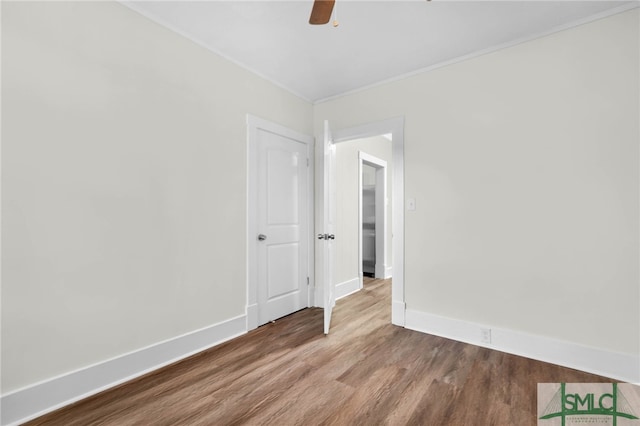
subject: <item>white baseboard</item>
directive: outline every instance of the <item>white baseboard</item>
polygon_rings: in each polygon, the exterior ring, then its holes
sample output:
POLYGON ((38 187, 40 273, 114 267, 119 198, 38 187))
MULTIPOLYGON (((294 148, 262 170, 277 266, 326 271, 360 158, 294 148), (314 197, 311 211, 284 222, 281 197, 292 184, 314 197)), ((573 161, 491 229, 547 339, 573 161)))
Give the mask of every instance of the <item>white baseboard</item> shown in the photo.
POLYGON ((1 425, 17 425, 102 391, 135 378, 246 333, 247 317, 243 315, 157 344, 36 384, 4 395, 0 399, 1 425))
POLYGON ((358 291, 361 289, 360 280, 358 277, 345 281, 336 285, 335 290, 336 296, 336 300, 345 297, 358 291))
POLYGON ((393 300, 392 303, 392 324, 404 327, 406 320, 406 305, 403 301, 399 301, 393 300))
POLYGON ((258 326, 258 304, 247 305, 246 313, 247 321, 246 330, 252 330, 257 328, 258 326))
POLYGON ((619 353, 582 345, 572 342, 500 328, 439 316, 419 311, 407 309, 406 314, 406 328, 504 352, 563 366, 631 383, 638 383, 640 379, 640 356, 632 354, 619 353), (480 328, 491 328, 491 343, 487 344, 480 341, 480 328))
POLYGON ((386 265, 385 265, 381 263, 377 263, 375 264, 374 273, 374 277, 377 278, 384 278, 386 269, 386 265))
POLYGON ((392 278, 392 266, 389 266, 385 264, 380 264, 376 263, 375 270, 375 277, 378 278, 387 279, 392 278))
POLYGON ((392 278, 392 266, 386 266, 385 269, 384 278, 387 279, 392 278))

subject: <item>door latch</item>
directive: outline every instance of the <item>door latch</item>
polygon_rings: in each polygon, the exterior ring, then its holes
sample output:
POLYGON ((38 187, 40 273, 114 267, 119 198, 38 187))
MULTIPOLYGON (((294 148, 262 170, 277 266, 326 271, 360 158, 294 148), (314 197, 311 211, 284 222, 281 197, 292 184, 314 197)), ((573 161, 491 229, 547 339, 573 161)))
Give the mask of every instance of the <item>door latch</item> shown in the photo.
POLYGON ((333 234, 318 234, 318 239, 330 240, 334 240, 335 239, 335 235, 333 234))

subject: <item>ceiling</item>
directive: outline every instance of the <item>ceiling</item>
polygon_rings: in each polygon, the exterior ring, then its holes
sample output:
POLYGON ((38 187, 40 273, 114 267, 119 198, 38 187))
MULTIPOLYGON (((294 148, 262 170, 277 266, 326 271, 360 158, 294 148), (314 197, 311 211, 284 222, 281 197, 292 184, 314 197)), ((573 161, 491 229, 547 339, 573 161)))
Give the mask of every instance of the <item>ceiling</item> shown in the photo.
POLYGON ((337 0, 336 7, 340 25, 335 28, 331 25, 314 26, 307 24, 313 0, 269 1, 148 1, 122 1, 126 5, 159 23, 166 26, 307 100, 315 102, 378 83, 442 65, 544 35, 639 5, 638 1, 470 1, 436 0, 429 2, 422 0, 398 1, 337 0))

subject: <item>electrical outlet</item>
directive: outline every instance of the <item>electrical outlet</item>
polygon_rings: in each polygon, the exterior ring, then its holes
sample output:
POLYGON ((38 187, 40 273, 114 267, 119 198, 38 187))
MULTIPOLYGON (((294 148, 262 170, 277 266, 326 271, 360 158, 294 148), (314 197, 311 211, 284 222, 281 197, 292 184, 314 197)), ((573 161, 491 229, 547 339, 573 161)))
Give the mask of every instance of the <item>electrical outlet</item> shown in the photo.
POLYGON ((490 344, 491 344, 491 329, 487 328, 481 328, 480 331, 480 339, 481 343, 490 344))

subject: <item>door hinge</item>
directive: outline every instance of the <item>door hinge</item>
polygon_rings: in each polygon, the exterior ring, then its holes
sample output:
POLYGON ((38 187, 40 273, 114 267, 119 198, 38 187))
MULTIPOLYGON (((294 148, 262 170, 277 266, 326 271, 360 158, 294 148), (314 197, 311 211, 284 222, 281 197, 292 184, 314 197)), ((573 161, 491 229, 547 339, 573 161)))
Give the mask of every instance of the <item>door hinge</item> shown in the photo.
POLYGON ((309 159, 309 158, 306 159, 307 166, 308 168, 310 164, 309 159))
POLYGON ((307 284, 309 287, 310 283, 310 279, 311 278, 307 277, 307 284))

